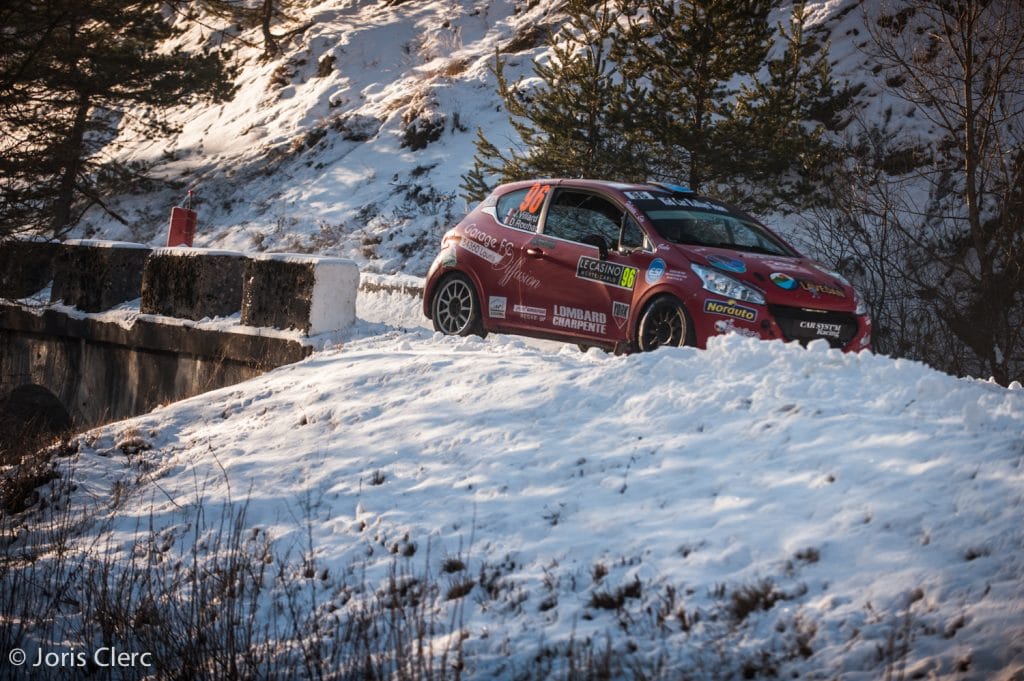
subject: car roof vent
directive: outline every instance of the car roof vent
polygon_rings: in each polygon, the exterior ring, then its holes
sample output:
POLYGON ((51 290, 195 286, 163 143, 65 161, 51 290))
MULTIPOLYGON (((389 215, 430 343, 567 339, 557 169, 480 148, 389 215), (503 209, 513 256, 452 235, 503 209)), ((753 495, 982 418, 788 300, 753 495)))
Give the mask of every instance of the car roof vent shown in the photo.
POLYGON ((649 182, 649 184, 662 188, 674 193, 693 193, 693 190, 688 187, 680 185, 661 182, 649 182))

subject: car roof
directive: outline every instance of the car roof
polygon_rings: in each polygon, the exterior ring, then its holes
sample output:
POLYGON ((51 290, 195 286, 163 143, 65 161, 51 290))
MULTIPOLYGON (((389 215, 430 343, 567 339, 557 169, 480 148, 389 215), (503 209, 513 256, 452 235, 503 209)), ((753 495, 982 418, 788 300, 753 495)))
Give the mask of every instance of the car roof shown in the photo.
POLYGON ((529 179, 506 183, 496 188, 504 190, 515 189, 534 185, 540 182, 562 186, 568 186, 595 189, 610 189, 619 193, 626 191, 665 191, 669 194, 690 194, 706 198, 695 191, 682 185, 663 182, 623 182, 614 180, 592 179, 581 177, 540 177, 536 179, 529 179))
POLYGON ((503 184, 496 187, 492 194, 530 187, 539 183, 562 187, 601 190, 619 195, 620 200, 629 202, 630 198, 626 193, 637 191, 658 192, 710 202, 743 219, 763 225, 759 220, 741 208, 723 200, 711 197, 683 186, 668 183, 654 182, 635 183, 610 180, 579 178, 536 178, 503 184))
POLYGON ((619 194, 622 201, 631 199, 625 193, 639 191, 666 193, 671 195, 688 197, 717 204, 727 211, 741 215, 748 219, 755 220, 744 211, 728 203, 692 190, 681 185, 657 182, 634 183, 609 180, 578 178, 539 178, 502 184, 494 190, 501 193, 527 188, 539 183, 562 187, 609 191, 614 194, 619 194))

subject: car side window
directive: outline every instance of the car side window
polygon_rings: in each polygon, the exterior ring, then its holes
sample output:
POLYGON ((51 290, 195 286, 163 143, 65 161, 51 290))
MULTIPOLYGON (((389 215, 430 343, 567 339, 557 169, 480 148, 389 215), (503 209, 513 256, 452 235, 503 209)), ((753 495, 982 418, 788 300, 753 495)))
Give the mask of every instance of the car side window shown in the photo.
POLYGON ((588 236, 597 235, 603 237, 610 246, 617 245, 619 236, 619 226, 622 216, 622 211, 609 201, 597 195, 573 190, 558 190, 549 207, 544 228, 545 234, 576 242, 583 242, 588 236))
POLYGON ((504 195, 497 200, 496 212, 499 223, 513 228, 532 232, 536 231, 539 221, 540 209, 539 202, 528 201, 527 197, 532 191, 535 195, 538 191, 533 188, 529 188, 514 191, 504 195))

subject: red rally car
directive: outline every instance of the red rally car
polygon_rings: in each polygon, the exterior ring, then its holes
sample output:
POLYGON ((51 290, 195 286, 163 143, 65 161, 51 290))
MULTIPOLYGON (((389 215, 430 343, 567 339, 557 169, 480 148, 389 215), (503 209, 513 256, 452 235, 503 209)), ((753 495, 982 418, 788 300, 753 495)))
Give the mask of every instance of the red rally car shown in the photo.
POLYGON ((439 332, 455 335, 510 333, 601 347, 615 352, 646 351, 665 345, 705 345, 709 336, 732 332, 759 338, 806 342, 820 337, 836 348, 854 352, 870 348, 871 320, 858 294, 842 276, 804 256, 768 228, 732 206, 674 185, 620 183, 589 180, 552 179, 502 184, 442 238, 441 249, 428 272, 424 294, 424 312, 439 332))

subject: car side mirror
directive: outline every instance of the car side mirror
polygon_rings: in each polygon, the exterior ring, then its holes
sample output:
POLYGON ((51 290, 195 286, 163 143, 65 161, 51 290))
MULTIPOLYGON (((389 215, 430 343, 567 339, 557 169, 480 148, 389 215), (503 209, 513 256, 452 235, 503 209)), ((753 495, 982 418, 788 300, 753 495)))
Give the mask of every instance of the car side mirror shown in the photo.
POLYGON ((582 239, 582 243, 598 247, 600 260, 607 260, 609 253, 609 247, 604 237, 597 234, 589 234, 582 239))

